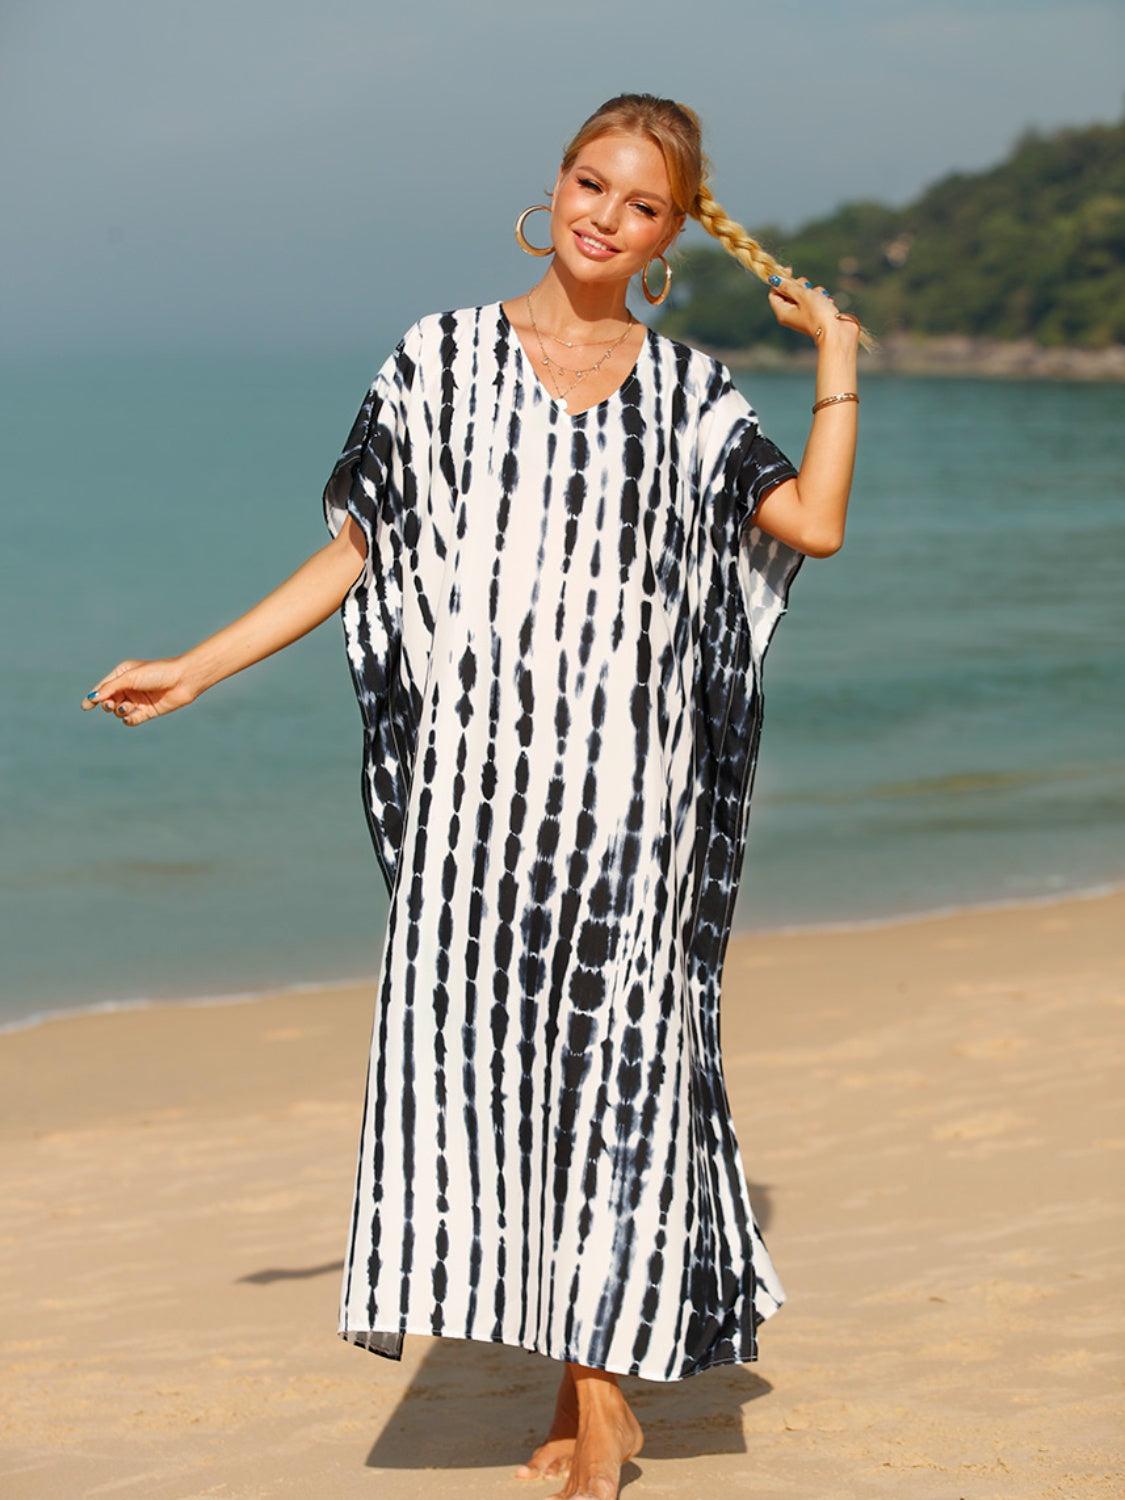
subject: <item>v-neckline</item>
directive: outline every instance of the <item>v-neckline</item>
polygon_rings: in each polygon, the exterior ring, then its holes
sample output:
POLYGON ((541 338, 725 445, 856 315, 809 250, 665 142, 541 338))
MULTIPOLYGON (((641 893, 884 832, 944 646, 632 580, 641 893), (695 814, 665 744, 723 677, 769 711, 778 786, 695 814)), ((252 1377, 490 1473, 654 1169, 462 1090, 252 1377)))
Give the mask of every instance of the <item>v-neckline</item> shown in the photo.
POLYGON ((567 420, 575 422, 608 406, 626 393, 627 389, 638 380, 642 362, 651 348, 652 341, 655 336, 652 329, 646 325, 644 338, 632 367, 617 387, 602 400, 576 413, 570 413, 564 398, 553 395, 539 375, 523 346, 520 336, 504 308, 501 300, 495 304, 500 324, 508 334, 523 368, 530 374, 531 379, 547 401, 567 420))

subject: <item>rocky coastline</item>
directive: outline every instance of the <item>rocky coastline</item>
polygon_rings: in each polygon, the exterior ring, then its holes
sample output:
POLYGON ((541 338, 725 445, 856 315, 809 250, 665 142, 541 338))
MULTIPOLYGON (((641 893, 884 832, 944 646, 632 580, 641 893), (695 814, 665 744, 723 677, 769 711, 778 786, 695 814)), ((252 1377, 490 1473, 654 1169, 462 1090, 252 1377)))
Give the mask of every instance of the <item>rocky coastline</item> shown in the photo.
MULTIPOLYGON (((874 353, 861 349, 859 368, 863 374, 943 375, 1090 381, 1125 381, 1125 345, 1116 344, 1100 349, 1040 345, 1031 340, 1001 340, 957 334, 934 336, 902 333, 880 336, 880 346, 874 353)), ((705 349, 722 360, 733 370, 808 370, 816 367, 815 349, 780 350, 771 345, 760 344, 737 350, 705 349)))

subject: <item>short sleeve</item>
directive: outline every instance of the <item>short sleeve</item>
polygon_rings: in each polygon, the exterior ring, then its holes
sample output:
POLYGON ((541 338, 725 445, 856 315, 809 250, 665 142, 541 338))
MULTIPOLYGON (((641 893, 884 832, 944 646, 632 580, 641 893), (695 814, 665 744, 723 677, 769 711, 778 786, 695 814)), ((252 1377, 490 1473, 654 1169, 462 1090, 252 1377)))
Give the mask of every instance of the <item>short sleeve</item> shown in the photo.
POLYGON ((350 513, 361 526, 367 545, 362 568, 345 595, 340 610, 347 653, 362 717, 371 735, 383 733, 402 651, 404 627, 404 568, 416 522, 418 487, 410 436, 418 421, 412 414, 417 378, 419 324, 408 329, 376 374, 363 399, 323 491, 322 506, 327 529, 335 538, 350 513))
POLYGON ((411 502, 412 456, 410 450, 409 404, 418 358, 418 324, 409 327, 378 371, 363 398, 322 494, 323 519, 334 538, 344 526, 345 517, 350 513, 362 527, 368 545, 364 569, 353 588, 373 583, 379 560, 380 545, 388 528, 400 527, 404 512, 411 502))
POLYGON ((737 460, 737 490, 741 523, 743 527, 751 520, 756 509, 769 491, 784 480, 798 477, 798 469, 778 446, 762 432, 755 417, 738 449, 737 460))
POLYGON ((719 365, 700 437, 703 533, 700 546, 704 598, 710 598, 710 608, 721 608, 735 599, 748 627, 751 659, 759 678, 767 649, 780 618, 787 611, 790 587, 806 555, 763 530, 754 519, 762 501, 780 482, 800 475, 796 465, 762 429, 758 414, 734 384, 727 366, 719 365))

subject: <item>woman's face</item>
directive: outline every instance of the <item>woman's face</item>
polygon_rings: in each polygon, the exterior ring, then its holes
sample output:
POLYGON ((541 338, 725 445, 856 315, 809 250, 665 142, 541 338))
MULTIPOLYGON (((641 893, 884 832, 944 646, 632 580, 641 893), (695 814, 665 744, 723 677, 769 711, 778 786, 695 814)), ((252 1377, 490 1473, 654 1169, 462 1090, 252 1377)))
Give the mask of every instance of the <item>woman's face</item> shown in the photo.
POLYGON ((627 279, 666 248, 684 222, 684 215, 673 211, 666 167, 661 149, 647 137, 614 130, 603 134, 580 150, 571 169, 559 172, 552 198, 552 238, 556 253, 575 277, 586 281, 627 279))

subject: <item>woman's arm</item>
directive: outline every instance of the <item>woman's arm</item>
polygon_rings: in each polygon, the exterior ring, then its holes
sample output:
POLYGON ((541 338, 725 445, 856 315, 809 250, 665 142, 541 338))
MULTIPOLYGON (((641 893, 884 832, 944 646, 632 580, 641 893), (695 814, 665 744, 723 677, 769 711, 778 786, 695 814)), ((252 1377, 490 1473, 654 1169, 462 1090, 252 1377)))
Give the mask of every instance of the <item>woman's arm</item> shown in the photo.
MULTIPOLYGON (((815 411, 797 479, 787 479, 768 492, 757 508, 754 519, 766 531, 809 556, 828 557, 843 546, 848 500, 853 476, 858 426, 858 401, 840 401, 815 411)), ((858 324, 849 319, 837 320, 834 303, 820 289, 808 289, 799 281, 783 279, 779 291, 769 295, 780 299, 774 310, 779 322, 815 337, 816 328, 824 330, 819 340, 814 401, 845 391, 858 392, 857 379, 858 324), (780 294, 793 298, 793 303, 782 300, 780 294)))
POLYGON ((294 573, 239 618, 189 649, 181 658, 186 678, 197 696, 220 681, 281 650, 314 629, 338 609, 361 568, 367 544, 359 524, 349 515, 339 534, 311 555, 294 573))
POLYGON ((359 524, 349 515, 336 537, 315 552, 288 578, 240 617, 177 657, 147 661, 134 659, 120 662, 81 703, 85 710, 99 705, 132 726, 189 704, 216 683, 273 654, 305 635, 338 609, 358 575, 366 554, 366 540, 359 524))

